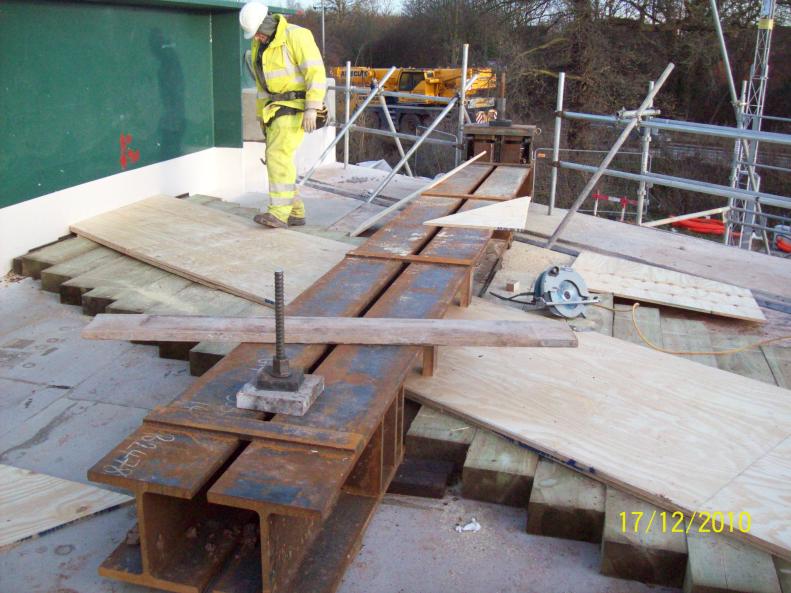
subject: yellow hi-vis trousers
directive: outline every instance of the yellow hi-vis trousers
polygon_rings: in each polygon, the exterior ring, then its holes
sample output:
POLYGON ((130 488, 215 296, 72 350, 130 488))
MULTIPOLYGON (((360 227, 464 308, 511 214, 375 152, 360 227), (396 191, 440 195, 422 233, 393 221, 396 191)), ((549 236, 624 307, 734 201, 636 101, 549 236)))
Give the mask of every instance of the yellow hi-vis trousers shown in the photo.
POLYGON ((290 216, 303 219, 305 215, 304 205, 302 201, 296 198, 296 175, 295 154, 303 139, 304 133, 302 126, 303 113, 284 115, 276 117, 264 126, 266 144, 265 157, 269 182, 270 204, 267 211, 285 223, 290 216))

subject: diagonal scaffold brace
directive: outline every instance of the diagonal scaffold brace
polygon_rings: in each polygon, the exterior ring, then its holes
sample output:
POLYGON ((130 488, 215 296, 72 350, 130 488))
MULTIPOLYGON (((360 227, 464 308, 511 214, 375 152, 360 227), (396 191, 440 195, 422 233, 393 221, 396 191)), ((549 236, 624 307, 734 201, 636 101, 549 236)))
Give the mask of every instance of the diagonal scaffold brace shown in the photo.
MULTIPOLYGON (((643 101, 639 108, 634 112, 633 116, 623 130, 585 186, 581 191, 568 211, 546 243, 545 247, 549 250, 553 247, 573 216, 579 209, 605 172, 616 155, 628 138, 632 131, 636 128, 644 114, 651 106, 655 97, 666 81, 675 67, 673 63, 669 63, 643 101)), ((556 167, 559 166, 557 162, 552 164, 556 167)))

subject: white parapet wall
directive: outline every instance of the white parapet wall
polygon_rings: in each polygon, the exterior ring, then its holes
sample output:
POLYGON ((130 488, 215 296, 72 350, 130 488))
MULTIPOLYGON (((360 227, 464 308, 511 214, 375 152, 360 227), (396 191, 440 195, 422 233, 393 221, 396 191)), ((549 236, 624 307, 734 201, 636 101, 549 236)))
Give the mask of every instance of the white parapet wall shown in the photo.
MULTIPOLYGON (((243 148, 211 148, 163 162, 130 170, 58 191, 0 209, 0 276, 11 269, 13 258, 39 246, 52 242, 69 233, 69 224, 112 210, 157 194, 177 195, 190 194, 205 194, 230 199, 248 192, 267 192, 268 185, 265 167, 260 161, 264 154, 264 144, 260 142, 245 142, 243 148)), ((335 128, 327 127, 306 137, 296 156, 298 172, 303 173, 311 167, 335 136, 335 128)), ((334 150, 330 152, 323 163, 335 162, 334 150)))

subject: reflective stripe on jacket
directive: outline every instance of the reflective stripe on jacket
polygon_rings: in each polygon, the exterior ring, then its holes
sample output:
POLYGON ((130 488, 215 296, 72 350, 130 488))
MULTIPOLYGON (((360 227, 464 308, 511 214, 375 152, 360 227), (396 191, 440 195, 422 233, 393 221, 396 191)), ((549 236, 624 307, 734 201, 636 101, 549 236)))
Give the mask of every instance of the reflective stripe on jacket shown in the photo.
MULTIPOLYGON (((287 106, 302 110, 313 108, 320 109, 324 101, 326 90, 326 76, 322 57, 311 32, 307 29, 288 23, 283 15, 276 15, 280 18, 273 38, 262 54, 262 64, 255 64, 257 71, 259 66, 263 72, 266 84, 266 89, 256 80, 258 93, 257 112, 264 123, 268 122, 274 115, 279 106, 287 106), (305 91, 305 99, 270 101, 269 94, 305 91)), ((256 39, 252 40, 252 59, 256 58, 260 44, 256 39)))

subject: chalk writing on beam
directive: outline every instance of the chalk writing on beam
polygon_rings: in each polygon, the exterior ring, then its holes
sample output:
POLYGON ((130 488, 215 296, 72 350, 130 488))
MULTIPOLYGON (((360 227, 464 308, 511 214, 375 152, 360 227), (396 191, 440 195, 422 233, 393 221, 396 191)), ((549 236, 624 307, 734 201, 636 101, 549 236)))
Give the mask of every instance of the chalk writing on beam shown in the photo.
POLYGON ((123 453, 117 457, 110 464, 103 466, 103 472, 109 475, 114 475, 122 477, 128 477, 147 455, 152 451, 157 449, 165 443, 173 442, 176 438, 175 434, 165 433, 146 433, 128 444, 124 449, 123 453))

